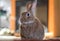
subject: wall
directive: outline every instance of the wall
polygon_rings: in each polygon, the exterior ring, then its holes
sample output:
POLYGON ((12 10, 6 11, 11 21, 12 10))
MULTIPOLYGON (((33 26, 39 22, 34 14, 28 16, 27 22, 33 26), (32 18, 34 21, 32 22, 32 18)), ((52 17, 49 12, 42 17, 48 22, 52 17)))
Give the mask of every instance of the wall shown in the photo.
POLYGON ((48 18, 47 20, 48 16, 47 11, 47 6, 45 5, 46 6, 42 5, 44 6, 37 7, 37 10, 36 15, 45 26, 47 26, 48 18))

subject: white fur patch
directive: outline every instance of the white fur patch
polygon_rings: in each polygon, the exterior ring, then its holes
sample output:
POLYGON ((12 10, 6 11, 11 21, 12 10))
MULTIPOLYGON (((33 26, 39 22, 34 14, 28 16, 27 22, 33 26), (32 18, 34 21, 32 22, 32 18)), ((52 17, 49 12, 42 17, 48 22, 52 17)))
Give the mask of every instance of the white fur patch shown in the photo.
POLYGON ((27 22, 22 22, 25 24, 29 24, 34 22, 35 21, 31 21, 27 22))

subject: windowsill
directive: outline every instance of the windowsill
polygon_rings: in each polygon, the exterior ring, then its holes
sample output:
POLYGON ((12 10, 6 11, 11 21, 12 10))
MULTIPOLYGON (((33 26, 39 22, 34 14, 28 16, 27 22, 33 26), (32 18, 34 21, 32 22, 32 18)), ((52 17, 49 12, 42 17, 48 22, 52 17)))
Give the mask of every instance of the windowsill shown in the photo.
POLYGON ((12 36, 0 36, 0 40, 11 40, 18 39, 22 39, 20 37, 12 36))

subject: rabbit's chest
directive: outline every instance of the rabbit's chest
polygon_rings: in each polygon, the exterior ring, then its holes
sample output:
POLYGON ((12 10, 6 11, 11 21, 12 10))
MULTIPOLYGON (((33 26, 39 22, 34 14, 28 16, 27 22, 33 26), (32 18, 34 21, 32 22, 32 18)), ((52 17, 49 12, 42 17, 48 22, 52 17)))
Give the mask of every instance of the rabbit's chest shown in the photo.
POLYGON ((35 25, 34 21, 29 21, 27 22, 23 22, 22 25, 24 28, 28 27, 32 28, 30 27, 33 27, 34 23, 35 25))
POLYGON ((30 23, 28 24, 23 24, 21 29, 22 33, 22 34, 26 35, 30 35, 31 33, 35 32, 37 28, 36 23, 30 23))
MULTIPOLYGON (((24 24, 22 25, 22 29, 26 31, 29 31, 35 28, 34 25, 34 23, 30 23, 28 24, 24 24)), ((35 24, 35 26, 36 26, 36 25, 35 24)))

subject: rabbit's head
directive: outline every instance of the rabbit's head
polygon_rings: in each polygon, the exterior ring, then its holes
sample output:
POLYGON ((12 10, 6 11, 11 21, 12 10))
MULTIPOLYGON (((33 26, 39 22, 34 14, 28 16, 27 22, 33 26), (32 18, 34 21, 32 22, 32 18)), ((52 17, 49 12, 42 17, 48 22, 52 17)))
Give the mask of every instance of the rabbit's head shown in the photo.
POLYGON ((33 5, 37 5, 31 1, 29 1, 26 5, 26 11, 21 14, 20 17, 20 21, 23 22, 27 22, 35 20, 34 19, 33 8, 35 11, 35 7, 37 7, 33 5))

